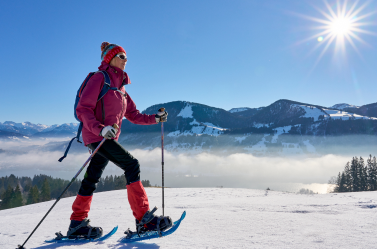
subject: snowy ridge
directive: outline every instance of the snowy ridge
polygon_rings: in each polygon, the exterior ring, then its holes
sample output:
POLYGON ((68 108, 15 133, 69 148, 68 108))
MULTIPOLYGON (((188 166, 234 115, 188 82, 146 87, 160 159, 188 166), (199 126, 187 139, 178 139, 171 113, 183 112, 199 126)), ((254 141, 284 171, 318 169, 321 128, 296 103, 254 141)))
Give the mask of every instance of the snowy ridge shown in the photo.
POLYGON ((339 103, 341 104, 336 104, 330 107, 331 108, 338 109, 342 110, 346 108, 361 108, 358 106, 352 105, 344 103, 339 103))
POLYGON ((340 119, 344 120, 355 119, 376 120, 377 120, 377 118, 373 117, 369 117, 356 114, 343 111, 327 109, 325 109, 323 110, 327 113, 326 114, 325 118, 340 119))
POLYGON ((246 107, 243 107, 241 108, 233 108, 230 110, 228 111, 231 113, 233 113, 245 111, 251 108, 246 107))
POLYGON ((173 132, 171 132, 166 136, 171 137, 175 137, 186 136, 190 135, 191 136, 195 135, 199 136, 203 135, 218 136, 228 129, 219 127, 207 122, 203 123, 199 122, 195 119, 189 124, 193 126, 190 130, 186 130, 182 132, 178 130, 173 132))
POLYGON ((369 117, 356 114, 347 112, 341 110, 327 109, 325 108, 321 109, 315 106, 293 104, 292 107, 297 108, 303 109, 306 113, 300 117, 309 118, 313 118, 314 122, 319 121, 319 117, 322 116, 326 119, 327 118, 338 119, 347 120, 351 118, 354 119, 376 120, 377 120, 377 118, 373 117, 369 117))
POLYGON ((294 106, 303 109, 305 111, 305 115, 304 115, 301 117, 308 118, 314 118, 314 121, 318 121, 319 116, 321 115, 325 115, 327 113, 325 113, 320 109, 314 106, 299 105, 295 104, 297 105, 292 105, 294 106))
POLYGON ((76 132, 79 125, 78 123, 67 123, 60 125, 53 125, 33 124, 29 122, 17 123, 10 121, 6 121, 3 123, 0 122, 0 135, 2 130, 7 133, 4 135, 12 139, 27 138, 31 136, 36 136, 41 137, 49 134, 53 134, 59 136, 59 134, 67 134, 76 132))

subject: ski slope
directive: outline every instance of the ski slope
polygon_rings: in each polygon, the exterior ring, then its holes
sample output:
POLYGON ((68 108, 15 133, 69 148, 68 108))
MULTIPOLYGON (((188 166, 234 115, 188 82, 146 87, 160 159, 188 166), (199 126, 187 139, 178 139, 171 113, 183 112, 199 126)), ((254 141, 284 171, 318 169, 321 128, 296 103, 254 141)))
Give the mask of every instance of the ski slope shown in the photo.
MULTIPOLYGON (((43 241, 50 238, 58 231, 65 233, 68 227, 72 204, 74 197, 62 199, 49 215, 25 246, 29 249, 34 248, 44 249, 51 248, 63 249, 68 248, 92 249, 97 248, 135 248, 145 249, 170 248, 320 248, 376 248, 377 240, 375 233, 377 229, 377 197, 375 192, 309 195, 249 189, 213 188, 165 188, 165 214, 169 215, 176 221, 185 209, 188 214, 180 227, 173 235, 140 243, 124 244, 117 241, 128 227, 134 228, 134 220, 128 203, 126 190, 95 193, 89 218, 92 220, 92 225, 99 225, 103 227, 105 233, 111 230, 114 226, 119 225, 119 231, 106 241, 86 244, 47 244, 43 241)), ((52 201, 12 209, 0 211, 0 248, 15 248, 24 241, 53 203, 52 201)), ((161 206, 161 188, 146 188, 152 208, 154 205, 161 206)), ((157 212, 162 213, 161 208, 157 212)))

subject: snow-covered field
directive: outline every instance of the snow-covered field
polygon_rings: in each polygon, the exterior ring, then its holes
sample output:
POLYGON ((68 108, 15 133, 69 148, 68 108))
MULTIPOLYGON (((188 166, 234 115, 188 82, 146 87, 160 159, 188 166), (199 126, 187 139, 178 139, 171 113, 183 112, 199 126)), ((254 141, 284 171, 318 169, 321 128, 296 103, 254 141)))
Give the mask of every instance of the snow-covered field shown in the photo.
MULTIPOLYGON (((57 230, 65 233, 68 227, 73 197, 62 199, 42 224, 26 245, 27 249, 36 248, 141 248, 145 249, 168 248, 325 248, 377 248, 377 239, 376 235, 377 227, 377 199, 376 192, 368 192, 314 195, 301 195, 292 193, 247 189, 217 188, 170 188, 165 190, 165 214, 170 215, 175 221, 185 209, 188 214, 180 227, 174 234, 167 237, 147 241, 143 243, 122 244, 117 241, 128 227, 134 229, 134 220, 127 201, 127 195, 125 190, 98 193, 94 195, 90 217, 93 225, 101 225, 106 233, 115 225, 119 225, 119 230, 113 237, 103 242, 84 244, 45 244, 44 240, 52 237, 57 230)), ((0 211, 0 248, 14 248, 25 240, 29 234, 53 203, 51 201, 17 208, 0 211)), ((161 188, 147 188, 151 206, 161 206, 161 188)), ((158 212, 163 213, 160 208, 158 212)))

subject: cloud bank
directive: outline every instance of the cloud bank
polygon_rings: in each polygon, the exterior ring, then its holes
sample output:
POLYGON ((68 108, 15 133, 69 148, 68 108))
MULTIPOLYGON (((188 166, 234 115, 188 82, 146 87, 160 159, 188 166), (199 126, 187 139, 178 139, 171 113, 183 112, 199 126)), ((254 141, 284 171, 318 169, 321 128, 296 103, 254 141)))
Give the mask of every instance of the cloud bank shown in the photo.
MULTIPOLYGON (((343 169, 346 163, 352 157, 333 155, 327 155, 313 158, 301 157, 257 157, 250 154, 239 153, 225 156, 203 153, 194 155, 165 153, 165 187, 225 187, 265 189, 268 187, 274 190, 297 192, 302 187, 311 189, 316 192, 324 193, 327 189, 327 181, 343 169)), ((70 179, 80 168, 89 156, 89 153, 72 153, 61 163, 56 161, 62 156, 62 152, 43 152, 36 150, 26 150, 22 153, 0 153, 0 176, 14 174, 18 176, 32 176, 38 174, 45 174, 66 179, 70 179)), ((161 149, 155 149, 150 151, 144 150, 131 150, 131 154, 139 160, 141 165, 141 179, 148 179, 153 184, 161 185, 161 149)), ((119 175, 123 173, 115 164, 109 163, 103 175, 119 175)), ((11 144, 16 150, 17 144, 11 144)), ((84 175, 85 169, 80 177, 84 175)), ((0 148, 4 148, 2 143, 0 148)))

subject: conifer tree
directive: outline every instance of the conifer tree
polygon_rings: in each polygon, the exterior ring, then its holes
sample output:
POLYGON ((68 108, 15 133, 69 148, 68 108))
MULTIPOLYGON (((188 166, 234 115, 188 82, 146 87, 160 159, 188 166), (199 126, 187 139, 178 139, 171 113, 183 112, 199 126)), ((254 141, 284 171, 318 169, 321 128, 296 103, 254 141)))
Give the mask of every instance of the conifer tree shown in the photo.
POLYGON ((148 180, 143 180, 141 181, 143 186, 146 187, 151 187, 150 181, 148 180))
POLYGON ((127 185, 126 179, 124 175, 120 175, 122 176, 114 176, 114 182, 115 188, 113 189, 125 189, 126 187, 126 183, 127 185))
POLYGON ((359 191, 366 191, 368 190, 367 173, 367 167, 365 165, 364 160, 361 156, 359 160, 359 165, 358 169, 359 173, 358 172, 360 179, 360 184, 359 191))
POLYGON ((360 179, 359 172, 360 174, 359 166, 359 162, 357 157, 353 157, 351 162, 350 171, 351 178, 352 184, 352 190, 350 191, 355 192, 360 191, 360 179))
POLYGON ((13 189, 9 184, 8 187, 6 191, 3 195, 1 205, 1 209, 6 209, 11 208, 13 207, 13 203, 14 191, 13 189))
POLYGON ((51 199, 51 197, 50 186, 47 180, 47 178, 45 178, 44 182, 43 182, 41 190, 40 199, 41 202, 46 201, 52 200, 51 199))
POLYGON ((19 185, 17 185, 16 189, 15 189, 13 198, 12 203, 13 201, 13 207, 18 207, 23 205, 23 200, 21 191, 19 185))
POLYGON ((336 179, 336 183, 333 191, 336 192, 334 193, 340 192, 341 182, 341 175, 339 171, 338 177, 336 179))
POLYGON ((376 191, 377 189, 377 164, 376 157, 372 157, 371 154, 367 161, 367 165, 368 169, 367 168, 368 180, 368 186, 370 191, 376 191))
POLYGON ((345 183, 345 176, 344 171, 340 176, 340 181, 339 192, 347 192, 347 187, 345 183))
POLYGON ((38 203, 39 201, 39 191, 37 186, 36 185, 32 187, 29 192, 28 197, 27 204, 29 204, 38 203))
POLYGON ((348 161, 347 163, 344 170, 344 174, 345 178, 344 180, 346 188, 346 191, 344 192, 351 192, 352 190, 352 184, 351 177, 350 164, 348 161))

